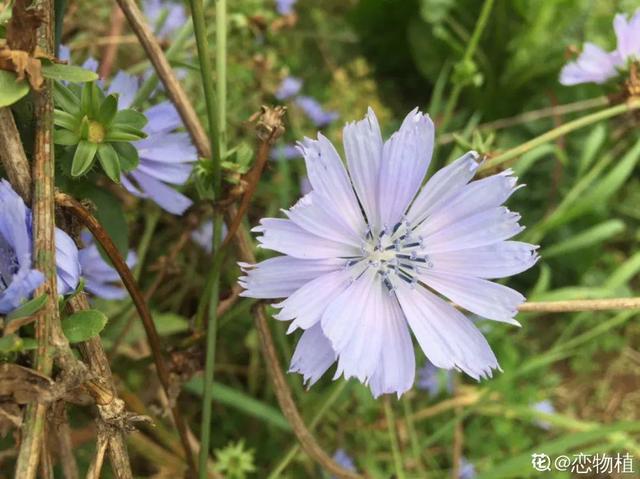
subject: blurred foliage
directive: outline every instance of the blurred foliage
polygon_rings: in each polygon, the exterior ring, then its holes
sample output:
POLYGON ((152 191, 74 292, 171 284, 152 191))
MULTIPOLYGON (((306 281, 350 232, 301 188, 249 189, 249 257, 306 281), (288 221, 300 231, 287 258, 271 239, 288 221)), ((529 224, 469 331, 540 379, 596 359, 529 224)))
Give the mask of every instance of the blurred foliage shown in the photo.
MULTIPOLYGON (((229 3, 229 145, 234 149, 226 160, 229 185, 250 165, 253 136, 248 119, 263 104, 278 103, 273 95, 285 75, 303 79, 302 94, 315 97, 326 109, 339 111, 341 118, 322 130, 340 150, 342 124, 362 117, 369 105, 376 110, 385 135, 397 128, 407 111, 419 105, 440 122, 454 81, 467 81, 446 132, 437 131, 438 138, 455 131, 455 140, 440 144, 435 153, 440 165, 452 160, 470 144, 492 154, 506 150, 585 113, 577 112, 522 123, 515 121, 500 129, 482 127, 483 123, 543 108, 597 97, 614 91, 594 85, 563 87, 558 82, 559 70, 586 39, 611 50, 615 40, 611 24, 615 12, 631 12, 639 5, 633 0, 497 0, 471 65, 456 69, 484 2, 473 0, 352 0, 298 1, 293 18, 279 17, 271 1, 243 0, 229 3)), ((450 477, 456 420, 463 421, 463 454, 483 477, 534 477, 530 453, 629 452, 640 458, 640 353, 640 327, 634 312, 519 315, 522 329, 487 321, 480 323, 505 372, 479 384, 457 375, 456 397, 478 399, 457 411, 444 391, 434 398, 416 388, 393 404, 399 423, 400 445, 408 477, 450 477), (551 427, 541 427, 534 404, 548 398, 557 411, 543 418, 551 427)), ((588 127, 526 153, 512 165, 526 186, 508 202, 528 228, 521 239, 540 244, 542 259, 534 269, 507 281, 533 301, 639 296, 640 245, 640 139, 638 114, 617 117, 588 127)), ((98 216, 125 253, 129 243, 142 259, 138 271, 143 289, 149 289, 161 270, 167 273, 150 301, 156 322, 183 386, 180 404, 195 434, 199 429, 203 346, 190 332, 212 258, 190 240, 171 262, 166 257, 184 232, 184 219, 160 213, 156 206, 127 196, 118 188, 104 188, 100 178, 90 177, 91 186, 60 180, 60 188, 95 202, 98 216)), ((252 300, 242 299, 219 319, 211 453, 228 477, 264 477, 284 463, 281 478, 326 477, 303 452, 288 453, 296 441, 280 412, 265 370, 251 316, 252 300)), ((359 469, 378 479, 395 473, 381 402, 372 399, 368 388, 356 383, 332 382, 329 374, 306 392, 298 375, 288 379, 307 425, 316 419, 315 435, 328 452, 345 449, 359 469)), ((154 413, 162 409, 143 332, 128 301, 93 301, 110 319, 101 335, 108 351, 119 345, 111 365, 125 393, 154 413)), ((94 39, 108 37, 112 12, 109 2, 70 2, 61 40, 70 46, 75 63, 104 54, 103 46, 94 39)), ((262 216, 274 216, 297 200, 305 171, 302 159, 269 162, 245 224, 253 227, 262 216)), ((183 46, 171 55, 172 66, 185 73, 182 81, 203 120, 205 115, 194 41, 188 34, 183 46)), ((316 134, 317 129, 293 101, 288 100, 287 131, 279 146, 316 134)), ((117 57, 117 67, 141 75, 150 65, 127 29, 117 57)), ((171 469, 141 447, 132 447, 134 468, 144 477, 171 469)), ((209 198, 210 164, 201 160, 186 191, 194 198, 209 198)), ((283 364, 290 358, 296 338, 285 335, 286 325, 270 322, 283 364)), ((223 264, 222 297, 228 298, 239 273, 232 254, 223 264)), ((162 435, 169 427, 163 421, 149 436, 169 454, 175 446, 162 435)), ((86 430, 92 418, 83 410, 72 410, 73 429, 86 430)), ((78 440, 80 464, 87 467, 94 445, 89 439, 78 440)), ((213 1, 207 5, 210 42, 215 44, 213 1)), ((13 356, 18 350, 13 337, 2 341, 13 356)), ((0 450, 13 444, 10 436, 0 439, 0 450)), ((143 97, 137 105, 157 102, 143 97)), ((258 249, 259 260, 271 254, 258 249)), ((420 366, 425 359, 416 347, 420 366)), ((162 40, 168 48, 173 38, 162 40)))

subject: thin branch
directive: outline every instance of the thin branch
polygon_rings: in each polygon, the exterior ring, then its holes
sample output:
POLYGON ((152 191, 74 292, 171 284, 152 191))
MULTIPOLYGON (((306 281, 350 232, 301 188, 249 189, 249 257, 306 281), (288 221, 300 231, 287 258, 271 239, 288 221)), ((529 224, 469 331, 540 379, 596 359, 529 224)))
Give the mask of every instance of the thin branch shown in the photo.
MULTIPOLYGON (((101 394, 102 398, 96 397, 96 404, 102 421, 106 423, 111 418, 119 414, 122 408, 120 405, 121 401, 118 397, 109 362, 99 336, 79 344, 80 353, 94 376, 95 388, 92 388, 94 393, 101 394)), ((112 471, 117 479, 132 479, 133 476, 126 444, 125 434, 123 430, 113 428, 110 435, 108 452, 112 471)), ((91 309, 85 294, 81 293, 70 299, 69 307, 72 312, 76 312, 91 309)))
MULTIPOLYGON (((119 42, 111 41, 105 47, 102 60, 99 69, 99 74, 101 78, 105 78, 109 76, 117 56, 119 42)), ((112 16, 109 34, 109 38, 116 38, 121 35, 125 22, 125 18, 121 9, 116 6, 114 6, 112 10, 112 16)))
POLYGON ((98 443, 95 454, 86 476, 87 479, 100 479, 101 475, 101 472, 104 461, 105 454, 108 446, 108 440, 103 436, 99 434, 98 437, 98 443))
POLYGON ((269 108, 263 106, 258 119, 258 128, 259 142, 258 151, 255 162, 251 169, 244 177, 247 184, 245 191, 240 203, 238 210, 229 227, 227 235, 222 245, 222 249, 234 238, 243 218, 247 211, 260 179, 263 171, 268 159, 271 146, 284 132, 283 121, 282 119, 285 113, 285 109, 281 107, 269 108))
POLYGON ((48 427, 55 435, 57 442, 57 451, 65 479, 79 479, 78 467, 73 452, 73 447, 71 439, 71 429, 69 423, 65 401, 59 401, 54 404, 51 410, 50 418, 48 427))
POLYGON ((160 45, 147 24, 142 13, 134 0, 116 0, 128 20, 130 26, 136 35, 155 69, 166 90, 168 96, 176 107, 185 126, 201 156, 210 158, 212 153, 206 132, 199 120, 196 112, 178 81, 160 45))
MULTIPOLYGON (((76 200, 63 193, 56 193, 56 203, 65 208, 83 224, 92 234, 109 257, 131 297, 141 318, 153 356, 159 378, 166 395, 170 398, 170 378, 169 371, 164 359, 158 333, 142 293, 125 261, 110 237, 93 215, 76 200)), ((171 409, 175 424, 185 451, 188 464, 195 470, 192 454, 187 434, 186 425, 176 403, 171 409)))
MULTIPOLYGON (((536 110, 529 111, 510 117, 483 123, 477 126, 476 129, 482 131, 493 131, 511 127, 559 115, 564 115, 604 106, 609 105, 608 97, 603 96, 561 105, 547 107, 536 110)), ((455 141, 455 133, 447 133, 440 136, 437 141, 439 145, 444 145, 455 141)))
MULTIPOLYGON (((45 281, 34 293, 34 297, 47 293, 48 301, 37 315, 35 326, 37 348, 35 361, 37 371, 47 376, 51 375, 53 363, 53 356, 50 346, 52 323, 59 323, 55 264, 54 171, 53 145, 52 141, 53 119, 53 100, 51 92, 51 80, 44 82, 42 90, 36 94, 36 103, 35 116, 36 120, 33 173, 34 187, 33 210, 33 237, 34 267, 44 273, 45 281)), ((37 403, 28 405, 22 439, 14 477, 21 479, 32 479, 36 476, 41 452, 43 448, 43 436, 45 428, 46 403, 37 403)), ((43 22, 38 31, 38 44, 44 52, 53 52, 53 0, 42 0, 34 6, 42 9, 43 22)), ((14 17, 18 13, 14 9, 14 17)))
POLYGON ((24 199, 26 204, 31 204, 31 179, 30 166, 25 153, 11 110, 7 106, 0 109, 0 160, 15 191, 24 199))
POLYGON ((628 113, 640 108, 640 98, 632 98, 625 102, 596 112, 566 123, 524 143, 517 146, 484 162, 478 171, 483 172, 491 171, 500 166, 515 159, 538 146, 548 143, 558 138, 571 132, 603 120, 619 115, 628 113))
POLYGON ((272 380, 277 398, 281 409, 290 424, 304 451, 322 467, 336 477, 350 479, 361 478, 361 476, 345 469, 337 463, 323 450, 305 424, 296 406, 279 362, 267 320, 263 305, 259 303, 254 309, 255 323, 259 333, 263 354, 269 374, 272 380))
POLYGON ((531 302, 527 302, 518 307, 518 312, 533 312, 556 313, 570 312, 593 311, 625 310, 640 309, 640 297, 633 297, 631 298, 621 298, 603 299, 581 300, 551 301, 531 302))

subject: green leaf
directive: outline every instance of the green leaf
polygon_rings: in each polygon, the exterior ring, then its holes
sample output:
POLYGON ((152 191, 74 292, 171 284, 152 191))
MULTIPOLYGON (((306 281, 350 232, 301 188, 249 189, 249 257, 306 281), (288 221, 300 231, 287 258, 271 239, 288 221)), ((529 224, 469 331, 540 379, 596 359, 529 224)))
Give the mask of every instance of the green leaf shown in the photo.
POLYGON ((7 354, 13 352, 20 351, 22 348, 23 342, 21 338, 15 334, 11 334, 0 338, 0 354, 7 354))
POLYGON ((65 111, 54 109, 54 124, 59 127, 64 128, 71 131, 77 131, 79 124, 79 118, 65 111))
POLYGON ((138 128, 125 125, 117 124, 119 125, 112 125, 109 129, 105 137, 105 141, 137 141, 146 138, 148 135, 138 128))
POLYGON ((6 319, 9 321, 22 318, 31 316, 41 309, 45 305, 48 297, 45 293, 24 303, 20 306, 7 315, 6 319))
POLYGON ((114 142, 112 145, 116 151, 119 157, 120 167, 123 172, 127 172, 131 171, 137 167, 139 163, 139 156, 137 148, 130 143, 126 142, 114 142))
POLYGON ((99 335, 106 325, 108 320, 105 314, 98 310, 92 309, 77 312, 66 318, 62 322, 62 330, 70 343, 76 343, 88 340, 99 335))
POLYGON ((98 79, 98 75, 91 71, 78 66, 63 64, 44 62, 42 64, 42 75, 47 78, 55 80, 63 80, 73 82, 90 82, 98 79))
POLYGON ((72 146, 78 144, 80 140, 80 135, 76 132, 64 129, 56 129, 54 132, 54 143, 58 145, 67 146, 72 146))
POLYGON ((107 96, 101 104, 97 118, 97 120, 105 126, 109 125, 114 118, 117 112, 118 102, 117 97, 112 94, 107 96))
POLYGON ((98 145, 85 140, 83 140, 78 143, 72 162, 71 175, 77 177, 87 172, 91 168, 97 151, 98 145))
POLYGON ((115 116, 113 121, 114 125, 124 125, 140 129, 144 128, 148 121, 146 116, 139 112, 132 109, 124 109, 118 111, 115 116))
POLYGON ((16 102, 23 97, 29 92, 29 85, 26 80, 18 81, 16 76, 14 73, 0 69, 0 107, 8 106, 16 102))
MULTIPOLYGON (((229 407, 234 408, 245 414, 252 416, 285 431, 290 431, 291 427, 280 411, 268 404, 258 400, 252 397, 248 394, 240 390, 232 388, 223 384, 215 382, 213 385, 213 393, 217 401, 229 407)), ((200 376, 194 378, 184 385, 185 389, 190 392, 201 396, 203 391, 203 378, 200 376)))
POLYGON ((74 92, 66 86, 59 82, 54 82, 53 94, 54 98, 54 102, 56 106, 65 111, 74 115, 80 114, 80 100, 74 92))
POLYGON ((582 149, 582 154, 579 161, 578 168, 578 175, 581 176, 586 172, 593 163, 596 158, 606 139, 606 135, 607 131, 605 123, 598 123, 593 129, 587 138, 582 149))
POLYGON ((80 101, 81 107, 81 111, 86 115, 93 116, 92 105, 92 92, 96 87, 94 82, 91 82, 84 85, 81 91, 80 101))
POLYGON ((640 422, 621 422, 608 425, 599 425, 597 429, 581 432, 567 434, 546 442, 536 445, 535 449, 526 452, 526 453, 514 456, 481 473, 476 478, 481 479, 516 478, 523 477, 523 471, 529 471, 531 467, 531 458, 533 453, 544 453, 552 457, 574 450, 579 450, 590 444, 602 444, 604 439, 608 436, 613 433, 624 431, 636 432, 640 430, 640 422))
MULTIPOLYGON (((76 197, 90 200, 95 206, 95 216, 111 237, 122 256, 126 258, 128 250, 128 225, 122 208, 122 204, 116 196, 104 189, 85 182, 75 182, 73 192, 76 197)), ((104 253, 103 258, 109 262, 104 253)))
POLYGON ((120 183, 120 167, 119 158, 117 153, 110 143, 100 143, 97 152, 100 163, 103 169, 109 178, 116 183, 120 183))
POLYGON ((603 222, 573 236, 567 240, 556 244, 543 250, 542 255, 545 258, 549 258, 563 254, 569 253, 599 244, 617 235, 625 230, 625 224, 620 220, 615 219, 603 222))

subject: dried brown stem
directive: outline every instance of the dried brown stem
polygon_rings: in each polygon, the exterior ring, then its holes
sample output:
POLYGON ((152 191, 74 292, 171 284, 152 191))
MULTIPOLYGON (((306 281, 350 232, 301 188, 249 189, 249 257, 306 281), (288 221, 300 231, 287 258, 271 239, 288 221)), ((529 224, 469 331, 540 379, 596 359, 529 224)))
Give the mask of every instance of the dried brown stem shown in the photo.
POLYGON ((30 166, 25 153, 11 110, 7 106, 0 109, 0 159, 6 172, 10 182, 17 193, 24 199, 27 204, 31 204, 31 179, 30 166))
POLYGON ((621 310, 640 309, 640 297, 634 297, 630 298, 619 298, 603 299, 581 300, 551 301, 531 302, 527 302, 518 307, 518 312, 524 312, 560 313, 567 312, 598 311, 621 310))
MULTIPOLYGON (((84 342, 79 345, 80 353, 88 365, 90 370, 93 374, 95 387, 92 388, 98 409, 100 413, 100 420, 107 423, 109 419, 121 414, 122 408, 122 402, 118 397, 109 362, 99 336, 84 342)), ((113 426, 109 439, 108 451, 113 473, 117 479, 132 479, 133 475, 131 469, 124 431, 113 426)), ((81 293, 70 299, 69 307, 72 312, 76 312, 91 309, 85 294, 81 293)), ((103 428, 107 427, 106 423, 103 428)))
POLYGON ((156 71, 166 90, 168 96, 176 107, 185 126, 201 156, 210 158, 212 154, 207 134, 199 120, 196 112, 178 81, 160 45, 147 24, 142 13, 134 0, 116 0, 125 15, 131 28, 135 33, 156 71))
MULTIPOLYGON (((281 368, 266 317, 264 307, 260 302, 254 309, 255 326, 258 330, 262 347, 262 352, 273 384, 280 408, 290 424, 303 450, 322 467, 337 477, 353 479, 362 477, 343 468, 338 464, 323 450, 305 424, 296 406, 289 387, 281 368)), ((247 233, 243 228, 239 228, 234 240, 241 260, 250 263, 255 263, 255 258, 253 254, 247 233)), ((232 206, 227 214, 227 220, 230 221, 237 214, 232 206)))
MULTIPOLYGON (((110 74, 118 52, 119 43, 111 41, 107 44, 104 50, 102 61, 99 68, 99 75, 102 79, 108 77, 110 74)), ((111 21, 109 36, 110 38, 119 37, 123 30, 125 22, 125 18, 120 8, 114 6, 112 10, 111 21)))
POLYGON ((60 461, 65 479, 79 479, 78 467, 73 452, 73 447, 71 439, 71 429, 69 424, 65 401, 58 401, 52 408, 49 422, 49 426, 56 438, 57 451, 57 455, 60 461))
MULTIPOLYGON (((526 112, 507 118, 500 119, 478 125, 476 130, 493 131, 524 124, 558 115, 563 115, 582 111, 608 105, 609 101, 606 96, 598 97, 579 101, 562 105, 556 105, 526 112)), ((444 145, 455 141, 455 136, 452 132, 441 136, 438 140, 438 144, 444 145)))
POLYGON ((98 442, 96 450, 95 455, 89 468, 86 477, 88 479, 100 479, 102 467, 104 462, 104 458, 107 450, 108 444, 108 439, 103 436, 99 434, 98 437, 98 442))
POLYGON ((263 353, 267 366, 268 371, 274 385, 275 392, 281 409, 291 426, 303 449, 313 459, 326 470, 337 477, 353 479, 361 476, 345 469, 338 464, 322 449, 306 426, 295 404, 279 362, 267 321, 263 305, 258 303, 254 309, 255 322, 259 333, 263 353))
MULTIPOLYGON (((33 210, 34 267, 45 274, 45 283, 35 291, 34 296, 47 294, 48 300, 46 304, 37 314, 35 325, 37 348, 35 363, 37 371, 48 376, 52 373, 53 355, 49 343, 55 341, 53 327, 56 323, 59 327, 55 263, 55 247, 54 230, 55 226, 54 207, 54 164, 52 139, 53 121, 53 100, 51 92, 51 81, 46 81, 41 91, 36 94, 36 119, 33 172, 34 187, 33 210)), ((43 443, 46 409, 46 403, 30 404, 27 409, 22 439, 14 477, 21 479, 33 479, 36 475, 43 443)), ((33 5, 37 8, 41 8, 44 17, 42 25, 38 32, 38 42, 41 49, 46 52, 52 52, 53 36, 53 0, 42 0, 33 5)))
MULTIPOLYGON (((65 208, 83 224, 89 230, 108 256, 130 295, 142 321, 152 353, 160 381, 167 397, 170 397, 170 378, 169 371, 163 356, 159 337, 149 309, 133 275, 119 251, 108 234, 92 214, 80 203, 68 195, 61 193, 56 193, 56 203, 65 208)), ((173 418, 186 454, 187 462, 190 466, 194 463, 188 439, 186 424, 176 404, 171 409, 173 418)))

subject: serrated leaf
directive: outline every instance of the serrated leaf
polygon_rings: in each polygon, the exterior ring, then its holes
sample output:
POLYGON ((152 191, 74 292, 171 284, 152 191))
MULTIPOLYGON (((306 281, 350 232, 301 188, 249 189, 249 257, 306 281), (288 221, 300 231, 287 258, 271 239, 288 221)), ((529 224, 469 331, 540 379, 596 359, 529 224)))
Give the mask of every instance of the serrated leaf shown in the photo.
POLYGON ((112 94, 107 96, 102 103, 99 109, 97 120, 104 125, 109 125, 114 118, 117 111, 118 101, 116 96, 112 94))
POLYGON ((103 169, 109 178, 116 183, 120 183, 120 172, 121 172, 118 154, 110 143, 103 143, 99 145, 97 150, 98 158, 103 169))
POLYGON ((92 309, 77 312, 66 318, 62 322, 62 330, 71 344, 88 340, 99 335, 109 321, 105 314, 98 310, 92 309))
POLYGON ((116 142, 111 145, 116 151, 119 157, 120 163, 120 167, 123 172, 128 172, 134 170, 138 166, 139 162, 139 156, 137 148, 130 143, 126 142, 116 142))
POLYGON ((0 70, 0 107, 8 106, 16 102, 26 95, 29 91, 29 85, 27 81, 18 81, 16 75, 10 71, 0 70))
POLYGON ((79 176, 87 172, 91 168, 97 151, 98 145, 82 139, 78 144, 72 161, 71 176, 79 176))
POLYGON ((59 82, 55 82, 53 90, 54 102, 55 106, 71 114, 76 115, 80 112, 80 99, 71 89, 59 82))
POLYGON ((69 130, 63 129, 56 129, 54 132, 54 143, 58 145, 67 146, 72 146, 78 144, 80 140, 80 135, 77 133, 69 130))
POLYGON ((112 125, 105 137, 105 141, 138 141, 147 137, 147 134, 141 130, 137 128, 124 125, 112 125))
POLYGON ((90 70, 87 70, 79 66, 63 64, 42 62, 42 75, 46 78, 57 80, 61 80, 80 83, 93 81, 98 79, 98 75, 90 70))
POLYGON ((124 125, 140 129, 144 128, 148 121, 146 116, 139 112, 132 109, 124 109, 118 111, 115 116, 113 120, 114 126, 124 125))
POLYGON ((7 315, 6 319, 9 321, 31 316, 41 309, 45 305, 47 301, 47 294, 43 294, 39 296, 28 301, 24 303, 20 306, 7 315))

